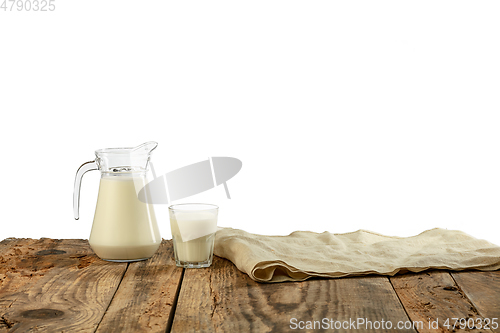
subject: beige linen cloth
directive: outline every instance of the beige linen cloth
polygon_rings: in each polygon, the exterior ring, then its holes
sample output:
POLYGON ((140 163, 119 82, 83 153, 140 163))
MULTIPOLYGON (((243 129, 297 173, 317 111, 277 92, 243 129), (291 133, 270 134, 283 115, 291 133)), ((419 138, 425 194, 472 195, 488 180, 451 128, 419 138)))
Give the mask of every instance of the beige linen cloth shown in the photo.
POLYGON ((436 228, 412 237, 391 237, 364 230, 342 234, 333 234, 328 232, 318 233, 303 231, 296 231, 287 236, 268 236, 253 234, 241 230, 229 228, 220 228, 216 234, 214 254, 232 261, 238 269, 247 274, 255 281, 266 282, 302 281, 314 276, 323 277, 340 277, 371 274, 394 275, 399 272, 418 272, 429 269, 445 269, 454 270, 473 269, 486 271, 500 269, 500 247, 486 241, 477 239, 463 232, 436 228))

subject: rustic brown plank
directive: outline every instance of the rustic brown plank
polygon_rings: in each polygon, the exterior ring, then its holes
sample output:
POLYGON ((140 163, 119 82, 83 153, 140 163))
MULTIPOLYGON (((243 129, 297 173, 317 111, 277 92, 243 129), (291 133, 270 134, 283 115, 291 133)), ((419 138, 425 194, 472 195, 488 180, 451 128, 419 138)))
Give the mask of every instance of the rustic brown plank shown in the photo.
POLYGON ((373 322, 390 321, 394 325, 393 329, 366 329, 366 326, 357 326, 339 330, 345 332, 416 332, 412 330, 404 330, 394 328, 398 321, 406 321, 408 318, 395 293, 388 279, 380 276, 334 279, 314 279, 302 282, 293 282, 273 284, 257 283, 241 272, 230 262, 215 256, 212 267, 208 269, 186 269, 180 292, 172 329, 173 332, 289 332, 302 320, 305 328, 309 320, 314 328, 314 321, 321 321, 326 317, 330 328, 334 327, 336 321, 349 323, 350 318, 355 323, 359 317, 373 322), (296 317, 297 322, 291 320, 296 317))
POLYGON ((182 273, 182 268, 176 267, 173 258, 173 248, 171 240, 163 241, 158 251, 150 260, 130 263, 126 273, 107 311, 96 332, 166 332, 167 325, 175 299, 182 273))
POLYGON ((390 278, 392 284, 411 320, 424 323, 423 327, 417 330, 421 333, 426 332, 491 332, 491 330, 480 329, 471 322, 470 328, 461 329, 459 323, 454 329, 455 320, 452 318, 458 318, 471 319, 475 322, 480 322, 484 319, 476 310, 465 294, 459 288, 449 273, 444 271, 433 271, 429 272, 401 274, 390 278), (449 326, 445 326, 447 318, 449 326))
POLYGON ((19 332, 34 331, 57 332, 93 332, 102 318, 126 270, 127 264, 111 263, 100 260, 92 252, 86 240, 26 239, 24 240, 8 240, 9 244, 0 250, 0 326, 0 332, 19 332))
POLYGON ((491 325, 494 332, 500 332, 500 271, 485 272, 471 271, 466 271, 462 272, 455 272, 451 273, 460 288, 472 303, 482 317, 491 319, 496 318, 499 323, 499 326, 491 325))
POLYGON ((2 250, 2 249, 13 246, 14 245, 19 243, 20 242, 25 242, 29 240, 30 239, 24 238, 6 238, 0 241, 0 254, 2 250))
MULTIPOLYGON (((12 277, 19 276, 19 272, 15 268, 17 267, 10 267, 9 265, 12 261, 12 259, 18 259, 18 255, 22 255, 21 248, 26 248, 33 249, 29 246, 37 240, 29 239, 20 239, 8 238, 10 239, 5 239, 0 242, 0 293, 12 282, 12 277)), ((28 281, 26 279, 17 281, 17 285, 21 284, 28 281)), ((35 273, 35 279, 38 274, 35 272, 29 274, 35 273)), ((0 299, 0 306, 2 304, 0 299)))
POLYGON ((36 251, 40 250, 39 244, 45 244, 45 249, 49 249, 57 244, 52 242, 47 239, 21 239, 9 238, 0 242, 0 310, 2 306, 10 307, 13 301, 5 297, 5 295, 12 294, 22 289, 24 285, 31 285, 45 275, 54 265, 52 258, 44 256, 45 252, 37 258, 36 251), (35 264, 30 268, 30 262, 35 264), (32 260, 36 258, 36 261, 32 260))

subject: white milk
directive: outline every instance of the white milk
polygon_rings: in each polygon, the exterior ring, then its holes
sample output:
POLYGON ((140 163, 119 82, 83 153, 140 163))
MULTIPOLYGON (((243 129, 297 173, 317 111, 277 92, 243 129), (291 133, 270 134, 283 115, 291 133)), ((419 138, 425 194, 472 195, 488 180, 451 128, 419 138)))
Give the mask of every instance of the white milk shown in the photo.
POLYGON ((208 260, 212 256, 214 243, 215 234, 217 226, 217 214, 197 212, 199 213, 192 213, 176 212, 171 218, 171 227, 177 259, 184 262, 203 262, 208 260))
POLYGON ((151 257, 157 250, 161 242, 159 231, 152 206, 138 200, 137 193, 145 184, 145 179, 141 177, 134 178, 117 176, 101 178, 95 215, 89 242, 91 247, 100 258, 110 260, 124 260, 145 259, 151 257))

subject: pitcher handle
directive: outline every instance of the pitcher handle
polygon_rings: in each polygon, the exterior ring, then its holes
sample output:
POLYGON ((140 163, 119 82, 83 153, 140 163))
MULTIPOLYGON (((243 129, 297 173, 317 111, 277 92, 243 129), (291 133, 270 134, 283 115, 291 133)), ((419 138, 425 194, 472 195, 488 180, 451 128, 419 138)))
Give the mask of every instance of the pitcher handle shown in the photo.
POLYGON ((79 209, 80 193, 81 181, 84 174, 89 171, 94 170, 98 170, 98 166, 96 162, 97 161, 90 161, 81 165, 77 171, 75 179, 74 188, 73 204, 74 212, 74 216, 75 220, 79 220, 79 209))

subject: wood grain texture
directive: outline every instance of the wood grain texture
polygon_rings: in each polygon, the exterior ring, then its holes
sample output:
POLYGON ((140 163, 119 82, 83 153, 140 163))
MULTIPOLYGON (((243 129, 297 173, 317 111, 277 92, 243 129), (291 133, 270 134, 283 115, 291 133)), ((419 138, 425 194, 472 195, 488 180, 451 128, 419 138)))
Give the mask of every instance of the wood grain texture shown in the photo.
MULTIPOLYGON (((485 272, 471 271, 466 271, 462 272, 452 272, 451 274, 459 286, 462 291, 468 298, 482 317, 491 319, 496 317, 498 322, 500 322, 500 271, 485 272)), ((500 327, 491 330, 496 332, 500 332, 500 327)))
MULTIPOLYGON (((313 326, 315 320, 322 324, 323 317, 328 319, 330 325, 334 325, 330 320, 342 322, 362 318, 372 322, 384 320, 395 323, 409 320, 388 279, 380 276, 334 279, 314 279, 302 282, 270 284, 257 283, 241 272, 231 262, 215 256, 212 267, 208 269, 186 269, 180 292, 172 329, 173 332, 288 332, 296 325, 292 318, 302 321, 305 328, 309 320, 313 326)), ((386 329, 366 329, 365 325, 355 331, 352 327, 339 330, 345 332, 415 332, 414 330, 386 329)))
POLYGON ((36 240, 31 239, 17 240, 7 240, 0 251, 0 332, 93 332, 102 318, 124 274, 127 264, 111 263, 100 260, 91 250, 86 240, 42 239, 36 240))
POLYGON ((177 290, 181 277, 183 269, 176 267, 173 257, 172 240, 166 241, 164 239, 158 251, 150 260, 130 263, 122 281, 107 311, 96 332, 165 332, 169 318, 175 299, 177 290))
POLYGON ((105 262, 96 257, 85 240, 29 239, 5 239, 0 244, 0 332, 168 332, 173 319, 172 332, 274 332, 291 331, 294 323, 313 328, 324 327, 326 318, 329 325, 357 322, 358 318, 371 322, 373 329, 367 329, 368 323, 330 331, 355 332, 416 332, 395 327, 398 322, 417 321, 424 323, 417 332, 493 332, 491 329, 448 329, 442 325, 446 318, 480 319, 500 317, 500 272, 453 272, 437 271, 404 274, 391 277, 371 276, 334 279, 313 279, 302 282, 270 284, 257 283, 241 272, 229 261, 215 256, 212 268, 183 270, 174 266, 171 241, 163 241, 159 251, 149 260, 127 264, 105 262), (382 321, 393 323, 392 329, 375 328, 373 323, 382 321), (438 329, 429 326, 429 322, 439 319, 438 329))
POLYGON ((423 327, 417 330, 421 333, 426 332, 491 332, 491 330, 478 329, 471 323, 470 328, 460 329, 460 324, 453 328, 455 321, 451 318, 464 318, 468 320, 481 321, 484 319, 477 311, 474 306, 456 283, 449 273, 445 271, 430 271, 432 272, 411 273, 399 275, 389 278, 404 307, 412 321, 423 323, 423 327), (444 325, 447 319, 449 319, 450 328, 444 325), (437 321, 437 327, 433 324, 437 321))

